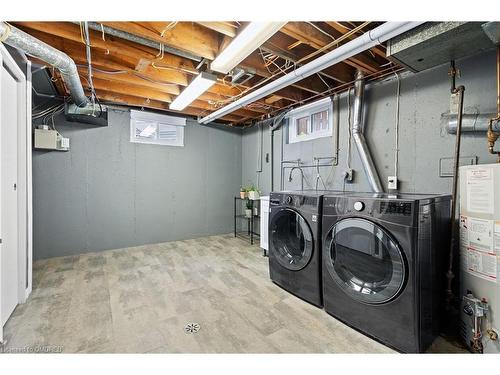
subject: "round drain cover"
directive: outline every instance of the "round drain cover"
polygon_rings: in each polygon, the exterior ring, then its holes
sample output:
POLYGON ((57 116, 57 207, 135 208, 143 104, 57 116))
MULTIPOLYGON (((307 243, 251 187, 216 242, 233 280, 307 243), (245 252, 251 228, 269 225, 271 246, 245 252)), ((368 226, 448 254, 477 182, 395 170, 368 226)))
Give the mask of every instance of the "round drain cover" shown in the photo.
POLYGON ((197 323, 188 323, 184 328, 185 333, 190 334, 197 333, 200 329, 201 328, 199 324, 197 323))

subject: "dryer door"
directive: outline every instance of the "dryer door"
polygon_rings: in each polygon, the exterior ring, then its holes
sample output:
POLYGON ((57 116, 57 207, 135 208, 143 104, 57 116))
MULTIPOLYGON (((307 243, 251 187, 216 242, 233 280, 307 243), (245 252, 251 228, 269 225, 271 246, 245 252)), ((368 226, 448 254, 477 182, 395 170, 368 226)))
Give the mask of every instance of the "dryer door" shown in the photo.
POLYGON ((313 250, 313 238, 311 229, 304 218, 297 212, 290 209, 286 208, 277 212, 271 219, 269 236, 270 256, 274 256, 282 266, 290 270, 296 271, 305 267, 308 263, 312 256, 313 250))
POLYGON ((324 250, 324 262, 329 274, 344 291, 355 300, 369 304, 380 304, 388 302, 396 297, 403 288, 407 271, 403 254, 398 245, 384 229, 371 221, 359 218, 348 218, 339 221, 331 229, 325 239, 324 250))

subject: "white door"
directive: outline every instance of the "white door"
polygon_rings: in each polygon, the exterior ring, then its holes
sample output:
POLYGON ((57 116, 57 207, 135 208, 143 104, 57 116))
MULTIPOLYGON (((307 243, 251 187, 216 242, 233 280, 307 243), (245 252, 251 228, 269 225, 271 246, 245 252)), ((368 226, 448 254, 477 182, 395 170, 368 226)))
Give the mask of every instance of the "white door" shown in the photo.
POLYGON ((2 241, 0 252, 0 272, 1 276, 0 285, 1 300, 0 305, 0 320, 3 327, 18 303, 18 269, 18 199, 17 195, 18 159, 17 147, 18 143, 18 81, 2 63, 1 78, 1 97, 0 160, 0 191, 1 195, 0 206, 0 233, 2 241))

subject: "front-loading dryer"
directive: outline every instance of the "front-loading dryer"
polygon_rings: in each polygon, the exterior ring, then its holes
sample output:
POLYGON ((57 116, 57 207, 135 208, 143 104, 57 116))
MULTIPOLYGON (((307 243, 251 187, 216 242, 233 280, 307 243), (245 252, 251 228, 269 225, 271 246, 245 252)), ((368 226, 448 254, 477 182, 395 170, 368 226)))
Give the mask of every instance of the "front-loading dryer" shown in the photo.
POLYGON ((321 212, 323 191, 283 191, 281 192, 271 192, 270 197, 269 230, 269 267, 270 277, 273 282, 289 292, 308 302, 317 306, 322 307, 321 267, 321 212))
POLYGON ((323 294, 325 311, 352 327, 401 352, 423 352, 432 342, 438 333, 440 312, 444 288, 444 256, 448 249, 450 218, 450 196, 409 194, 347 193, 342 196, 323 196, 323 294))

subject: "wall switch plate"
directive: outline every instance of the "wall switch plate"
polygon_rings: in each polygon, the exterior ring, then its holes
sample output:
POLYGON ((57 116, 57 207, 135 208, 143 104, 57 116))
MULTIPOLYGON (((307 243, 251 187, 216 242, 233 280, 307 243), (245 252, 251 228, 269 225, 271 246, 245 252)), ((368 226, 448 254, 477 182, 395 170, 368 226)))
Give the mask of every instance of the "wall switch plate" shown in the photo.
POLYGON ((457 114, 459 109, 459 97, 458 93, 452 93, 450 97, 450 114, 457 114))
POLYGON ((345 181, 349 183, 352 183, 354 179, 354 173, 353 169, 346 169, 343 176, 345 181))
POLYGON ((388 176, 388 185, 387 185, 389 190, 397 190, 398 188, 398 181, 397 176, 388 176))

